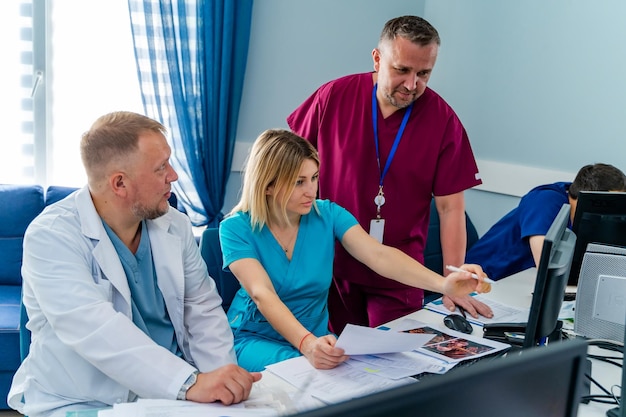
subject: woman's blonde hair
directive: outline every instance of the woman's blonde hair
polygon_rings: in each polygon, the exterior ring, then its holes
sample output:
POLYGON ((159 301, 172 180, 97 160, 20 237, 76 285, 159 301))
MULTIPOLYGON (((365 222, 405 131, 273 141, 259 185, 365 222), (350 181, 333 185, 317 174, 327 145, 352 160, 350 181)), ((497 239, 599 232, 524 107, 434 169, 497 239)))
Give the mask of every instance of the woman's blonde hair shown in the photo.
MULTIPOLYGON (((241 198, 230 214, 240 211, 249 213, 253 230, 260 229, 269 222, 271 213, 269 197, 267 193, 268 188, 273 186, 272 204, 279 209, 278 215, 289 223, 286 208, 289 199, 295 187, 302 164, 306 160, 313 160, 319 168, 320 163, 317 151, 308 141, 292 132, 282 129, 269 129, 260 134, 251 148, 244 171, 243 185, 241 198), (279 202, 276 196, 282 192, 282 197, 279 202)), ((314 207, 317 212, 317 207, 314 202, 314 207)))

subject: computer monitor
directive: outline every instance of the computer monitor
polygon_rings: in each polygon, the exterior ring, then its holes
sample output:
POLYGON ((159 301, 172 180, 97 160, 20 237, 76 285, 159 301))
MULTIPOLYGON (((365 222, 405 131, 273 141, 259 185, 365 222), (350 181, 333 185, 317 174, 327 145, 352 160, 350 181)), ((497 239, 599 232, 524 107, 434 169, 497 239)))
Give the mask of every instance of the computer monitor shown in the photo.
POLYGON ((509 343, 516 347, 528 348, 545 344, 547 340, 559 339, 561 333, 560 328, 562 324, 558 319, 566 289, 577 236, 568 227, 571 208, 570 204, 564 204, 552 223, 544 238, 541 255, 537 269, 536 277, 528 319, 526 322, 506 323, 490 323, 483 326, 484 337, 509 343), (519 342, 520 336, 511 337, 510 335, 523 333, 523 341, 519 342))
POLYGON ((572 229, 577 238, 568 284, 573 286, 577 285, 584 256, 588 243, 596 243, 621 246, 626 246, 626 192, 581 191, 577 199, 577 205, 572 225, 572 229))
POLYGON ((504 357, 478 362, 470 366, 458 369, 454 368, 445 374, 362 397, 297 414, 298 417, 343 417, 347 416, 372 417, 457 416, 471 415, 485 417, 495 416, 520 417, 576 417, 583 386, 583 373, 587 351, 587 344, 580 340, 568 340, 538 349, 519 350, 504 357))
POLYGON ((555 218, 545 236, 539 263, 537 267, 537 273, 529 315, 525 330, 523 347, 527 348, 545 344, 546 338, 558 329, 559 322, 558 318, 568 280, 577 235, 567 228, 570 218, 570 204, 564 204, 555 218))

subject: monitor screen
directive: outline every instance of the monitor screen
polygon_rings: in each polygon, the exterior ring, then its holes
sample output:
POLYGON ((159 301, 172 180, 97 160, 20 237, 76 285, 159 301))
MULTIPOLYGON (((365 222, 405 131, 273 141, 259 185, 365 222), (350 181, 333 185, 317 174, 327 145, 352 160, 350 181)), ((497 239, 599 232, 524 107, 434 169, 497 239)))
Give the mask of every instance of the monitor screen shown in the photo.
POLYGON ((575 215, 572 225, 572 229, 577 238, 568 285, 577 285, 585 251, 589 243, 596 243, 621 246, 626 246, 626 192, 607 192, 581 191, 578 197, 575 215))
POLYGON ((580 340, 567 340, 538 349, 519 350, 504 357, 479 362, 470 366, 451 370, 442 375, 437 375, 425 380, 339 403, 297 414, 298 417, 343 417, 347 416, 372 417, 457 416, 471 415, 485 417, 495 416, 520 417, 576 417, 582 391, 584 366, 586 358, 587 344, 580 340))
POLYGON ((529 315, 525 331, 523 347, 531 347, 544 344, 547 337, 555 331, 559 323, 558 318, 568 280, 576 239, 576 235, 567 228, 570 218, 570 204, 564 204, 555 218, 545 236, 539 263, 537 267, 537 273, 529 315))

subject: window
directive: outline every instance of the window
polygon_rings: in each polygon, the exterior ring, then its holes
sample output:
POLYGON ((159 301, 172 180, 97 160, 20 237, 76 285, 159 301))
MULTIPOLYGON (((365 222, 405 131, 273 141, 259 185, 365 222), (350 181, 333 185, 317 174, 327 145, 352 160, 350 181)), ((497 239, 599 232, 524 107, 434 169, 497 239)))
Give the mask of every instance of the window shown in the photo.
POLYGON ((34 183, 73 186, 82 186, 86 181, 79 153, 80 137, 96 118, 110 111, 125 110, 143 113, 143 108, 135 63, 127 0, 2 0, 0 4, 0 31, 5 41, 0 50, 4 59, 1 89, 12 93, 0 96, 4 125, 11 124, 10 130, 5 129, 12 139, 0 141, 0 183, 34 183), (37 72, 41 74, 41 80, 34 90, 37 72), (16 76, 22 81, 15 83, 16 76))
POLYGON ((0 45, 0 54, 3 62, 0 74, 0 122, 3 132, 0 142, 0 183, 24 183, 31 182, 34 177, 34 160, 33 107, 31 97, 33 68, 32 63, 32 9, 28 0, 9 0, 0 2, 0 31, 2 38, 0 45))

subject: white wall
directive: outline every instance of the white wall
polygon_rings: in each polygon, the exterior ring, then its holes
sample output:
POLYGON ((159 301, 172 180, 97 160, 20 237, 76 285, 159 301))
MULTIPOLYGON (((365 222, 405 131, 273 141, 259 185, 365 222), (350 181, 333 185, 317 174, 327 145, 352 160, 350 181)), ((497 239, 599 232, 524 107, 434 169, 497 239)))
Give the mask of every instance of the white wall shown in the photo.
MULTIPOLYGON (((372 66, 370 52, 376 45, 383 23, 390 18, 403 14, 418 14, 429 20, 440 32, 442 45, 430 86, 443 96, 457 112, 467 129, 482 173, 484 184, 481 188, 466 192, 468 211, 480 234, 516 204, 518 197, 532 186, 546 182, 572 180, 575 173, 582 165, 595 162, 611 163, 624 169, 626 150, 626 47, 626 2, 619 0, 576 1, 570 0, 526 0, 522 2, 487 0, 384 0, 257 0, 254 5, 249 56, 238 128, 239 159, 232 165, 234 170, 241 168, 247 147, 262 130, 272 127, 286 127, 285 117, 323 82, 345 74, 370 70, 372 66)), ((239 174, 234 172, 230 180, 225 210, 229 210, 236 200, 240 184, 239 174)))
POLYGON ((275 127, 287 127, 285 119, 299 104, 324 82, 346 74, 373 70, 371 52, 376 47, 382 26, 390 18, 404 14, 422 14, 424 1, 390 0, 255 0, 253 8, 252 24, 248 59, 238 126, 238 140, 251 142, 265 129, 275 127))
POLYGON ((427 2, 425 16, 440 30, 443 42, 431 86, 451 102, 467 128, 476 154, 481 159, 575 172, 584 164, 597 161, 623 165, 626 133, 626 2, 619 0, 580 1, 560 0, 489 1, 436 0, 427 2))

